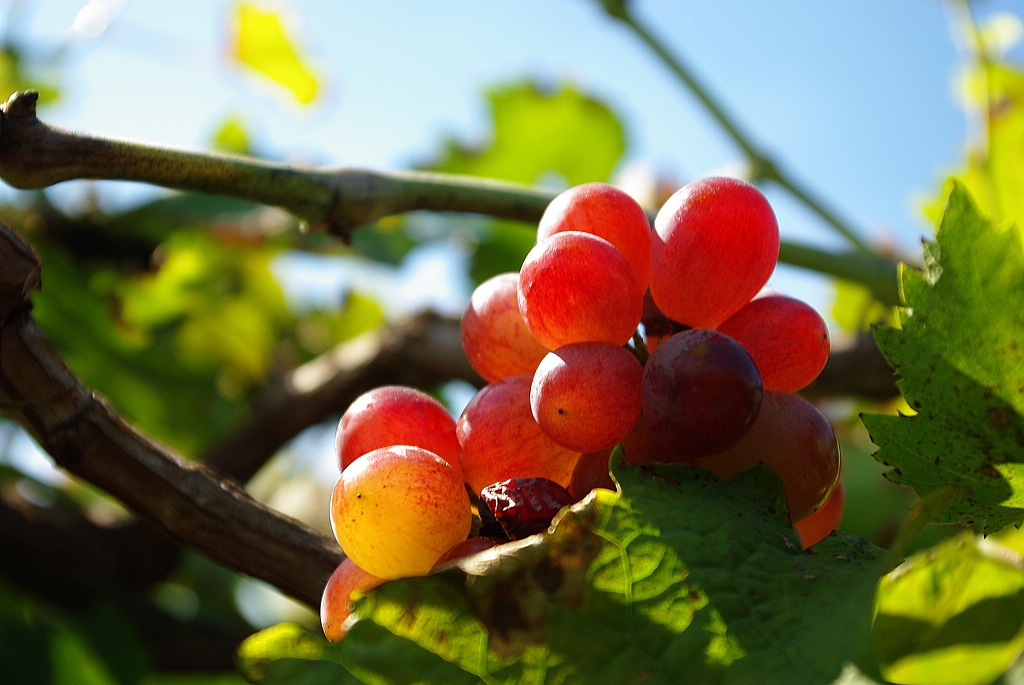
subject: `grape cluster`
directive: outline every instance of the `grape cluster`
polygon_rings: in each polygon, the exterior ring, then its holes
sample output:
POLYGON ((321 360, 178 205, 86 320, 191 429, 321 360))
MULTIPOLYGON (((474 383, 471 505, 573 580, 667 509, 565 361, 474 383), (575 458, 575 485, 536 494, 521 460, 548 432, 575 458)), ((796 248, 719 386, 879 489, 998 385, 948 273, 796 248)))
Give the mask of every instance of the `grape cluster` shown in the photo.
POLYGON ((613 487, 608 467, 611 450, 621 444, 625 461, 635 464, 670 462, 693 464, 725 478, 762 462, 780 475, 793 523, 807 547, 834 530, 843 507, 838 441, 827 419, 797 392, 816 379, 829 354, 829 336, 823 319, 807 303, 764 288, 777 263, 780 240, 776 218, 766 198, 752 184, 732 178, 710 176, 675 191, 657 214, 652 230, 646 213, 629 195, 609 184, 591 183, 570 188, 552 201, 539 222, 536 243, 517 272, 499 274, 474 290, 461 324, 462 345, 471 364, 486 382, 456 421, 436 399, 414 387, 384 386, 362 395, 344 412, 335 437, 340 476, 331 498, 331 522, 347 558, 328 583, 320 610, 324 631, 331 640, 344 636, 350 594, 392 578, 424 574, 458 557, 545 529, 557 511, 598 487, 613 487))

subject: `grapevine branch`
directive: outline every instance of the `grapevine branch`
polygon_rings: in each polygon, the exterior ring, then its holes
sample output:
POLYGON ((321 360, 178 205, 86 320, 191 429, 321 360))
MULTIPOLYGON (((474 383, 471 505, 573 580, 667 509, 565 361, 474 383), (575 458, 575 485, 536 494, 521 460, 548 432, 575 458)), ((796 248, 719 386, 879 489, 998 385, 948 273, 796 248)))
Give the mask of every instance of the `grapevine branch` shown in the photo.
POLYGON ((509 219, 536 220, 554 195, 549 191, 501 181, 422 172, 400 172, 380 173, 359 169, 325 169, 288 165, 229 154, 178 150, 76 133, 45 124, 36 117, 37 92, 26 91, 13 94, 3 106, 0 124, 0 178, 19 189, 38 189, 76 178, 138 181, 164 187, 205 192, 246 199, 285 209, 308 223, 311 229, 326 230, 349 242, 353 230, 385 216, 416 210, 441 210, 487 214, 509 219))
POLYGON ((84 387, 66 366, 31 317, 31 294, 41 286, 39 260, 30 247, 14 232, 5 226, 0 227, 0 404, 13 419, 23 426, 63 469, 103 489, 174 540, 223 565, 269 583, 310 606, 317 606, 326 580, 343 557, 335 540, 252 499, 235 481, 225 479, 205 465, 186 460, 144 436, 122 419, 107 403, 84 387))
POLYGON ((392 384, 429 388, 458 378, 478 386, 484 383, 470 365, 462 349, 458 320, 427 311, 366 334, 343 344, 290 372, 281 381, 267 389, 256 403, 252 416, 207 451, 203 458, 205 463, 244 482, 249 480, 284 444, 304 429, 322 422, 333 414, 339 414, 360 394, 378 386, 392 384))
MULTIPOLYGON (((37 93, 30 91, 14 93, 0 109, 0 178, 15 188, 38 189, 76 178, 136 181, 174 189, 198 191, 245 199, 282 208, 306 222, 311 230, 325 230, 348 241, 353 231, 382 217, 418 210, 476 213, 536 224, 555 192, 541 188, 481 178, 419 171, 385 172, 346 168, 326 169, 288 165, 221 153, 185 151, 76 133, 41 122, 36 115, 37 93)), ((863 284, 883 303, 898 305, 897 262, 860 250, 831 252, 784 240, 780 261, 863 284)))

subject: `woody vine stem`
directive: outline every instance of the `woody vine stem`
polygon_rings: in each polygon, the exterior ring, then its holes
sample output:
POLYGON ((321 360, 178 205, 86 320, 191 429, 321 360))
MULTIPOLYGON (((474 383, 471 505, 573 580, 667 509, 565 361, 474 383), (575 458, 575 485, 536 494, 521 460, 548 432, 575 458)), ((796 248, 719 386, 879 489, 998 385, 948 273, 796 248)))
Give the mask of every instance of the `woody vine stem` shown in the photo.
MULTIPOLYGON (((39 189, 76 178, 135 181, 173 189, 198 191, 245 199, 285 209, 304 222, 309 230, 325 230, 348 242, 353 231, 383 217, 418 210, 475 213, 536 224, 556 192, 543 188, 474 177, 414 171, 382 172, 362 169, 303 167, 220 153, 182 150, 73 132, 42 123, 36 116, 37 92, 24 91, 13 94, 0 109, 0 179, 18 189, 39 189)), ((858 248, 832 253, 807 245, 783 240, 779 261, 861 284, 883 303, 898 305, 897 262, 858 248)))

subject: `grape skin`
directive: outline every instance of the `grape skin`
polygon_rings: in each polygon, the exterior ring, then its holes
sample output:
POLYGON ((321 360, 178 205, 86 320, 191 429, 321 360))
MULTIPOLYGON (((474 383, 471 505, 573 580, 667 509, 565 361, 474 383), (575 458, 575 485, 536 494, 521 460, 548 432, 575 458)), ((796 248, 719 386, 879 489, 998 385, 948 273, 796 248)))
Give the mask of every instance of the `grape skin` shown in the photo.
POLYGON ((428 572, 440 556, 454 545, 468 537, 472 522, 471 504, 462 480, 447 462, 436 455, 417 447, 400 445, 377 449, 357 459, 343 471, 332 493, 331 520, 334 532, 345 554, 369 573, 385 579, 422 575, 428 572))
POLYGON ((809 385, 819 374, 826 364, 830 349, 828 329, 822 317, 809 305, 798 299, 779 294, 771 293, 756 297, 715 328, 734 338, 746 348, 754 359, 761 373, 765 390, 795 392, 809 385))
POLYGON ((519 309, 529 330, 549 351, 576 342, 601 341, 622 345, 631 339, 641 319, 644 291, 629 261, 607 240, 576 230, 556 233, 535 245, 524 260, 520 273, 518 296, 519 309))
POLYGON ((449 463, 461 477, 455 419, 439 401, 419 389, 403 386, 389 385, 375 388, 361 395, 346 409, 339 422, 335 436, 335 452, 342 471, 356 459, 373 450, 394 445, 411 445, 420 447, 439 456, 449 463))
POLYGON ((511 541, 517 540, 546 531, 554 518, 563 508, 572 504, 576 501, 564 486, 545 478, 528 477, 511 479, 490 485, 482 490, 480 513, 486 525, 491 518, 511 541))
POLYGON ((630 195, 610 184, 594 182, 574 186, 562 192, 548 205, 539 222, 537 233, 538 242, 556 233, 564 231, 579 231, 592 234, 607 240, 622 253, 633 267, 642 288, 646 290, 649 278, 651 230, 650 223, 644 210, 630 195))
POLYGON ((491 277, 479 285, 473 293, 462 318, 460 332, 463 348, 471 365, 488 382, 509 376, 533 372, 548 351, 529 331, 519 311, 518 298, 519 273, 507 272, 491 277))
POLYGON ((603 342, 587 342, 567 345, 547 354, 533 375, 530 398, 532 413, 543 431, 559 444, 579 452, 589 452, 612 447, 629 433, 640 414, 640 385, 643 369, 636 357, 625 347, 603 342))
POLYGON ((732 447, 720 453, 695 460, 695 464, 726 478, 762 462, 773 468, 783 481, 792 521, 798 521, 807 517, 827 499, 838 481, 840 470, 840 449, 835 433, 827 419, 814 405, 797 395, 775 391, 767 391, 756 421, 744 438, 732 447))
POLYGON ((485 486, 517 477, 544 477, 566 487, 580 452, 559 445, 544 433, 533 417, 530 402, 531 374, 523 374, 506 378, 489 384, 479 391, 468 404, 458 422, 457 431, 460 447, 460 458, 466 483, 478 494, 485 486))
POLYGON ((720 452, 740 440, 752 426, 760 408, 763 394, 760 375, 750 355, 738 342, 720 332, 704 329, 691 329, 673 335, 656 347, 644 368, 642 380, 642 414, 650 433, 664 448, 658 461, 684 461, 694 457, 720 452))
POLYGON ((321 625, 325 636, 329 641, 336 642, 341 640, 347 632, 349 618, 352 612, 351 595, 355 592, 364 592, 382 584, 385 580, 367 572, 360 567, 350 558, 345 558, 332 574, 325 587, 322 597, 320 608, 321 625))
POLYGON ((845 507, 845 491, 840 480, 826 502, 809 515, 793 524, 803 543, 805 549, 809 548, 826 537, 840 526, 845 507))
POLYGON ((674 193, 657 214, 652 235, 650 270, 650 290, 656 306, 673 321, 694 328, 713 328, 754 297, 768 281, 777 263, 780 239, 777 221, 769 203, 756 187, 736 178, 710 177, 690 183, 674 193))
POLYGON ((601 450, 582 454, 575 465, 567 490, 575 501, 583 499, 588 493, 597 488, 615 491, 615 484, 609 469, 611 450, 601 450))

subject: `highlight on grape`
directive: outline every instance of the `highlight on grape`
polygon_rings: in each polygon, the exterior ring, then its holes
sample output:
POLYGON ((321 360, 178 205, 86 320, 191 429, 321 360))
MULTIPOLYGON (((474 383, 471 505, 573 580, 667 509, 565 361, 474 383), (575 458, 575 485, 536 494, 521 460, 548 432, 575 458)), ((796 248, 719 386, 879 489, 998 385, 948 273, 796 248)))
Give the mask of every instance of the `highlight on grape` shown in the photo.
POLYGON ((660 209, 652 226, 640 205, 621 189, 601 182, 570 187, 552 201, 538 224, 537 239, 518 272, 499 274, 478 285, 462 318, 461 341, 469 362, 485 382, 456 420, 439 401, 417 388, 382 386, 360 396, 343 414, 336 433, 335 456, 341 472, 330 503, 331 523, 346 558, 326 586, 321 606, 322 627, 329 640, 341 640, 351 615, 353 594, 395 578, 427 574, 470 554, 547 530, 557 513, 597 488, 613 488, 608 461, 618 445, 627 464, 686 463, 727 478, 762 462, 775 470, 781 479, 794 528, 808 548, 838 527, 845 499, 840 483, 840 451, 834 430, 819 409, 796 393, 817 378, 829 355, 829 335, 822 317, 805 302, 765 288, 778 260, 780 239, 776 217, 765 196, 752 184, 729 177, 708 177, 679 188, 660 209))

